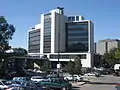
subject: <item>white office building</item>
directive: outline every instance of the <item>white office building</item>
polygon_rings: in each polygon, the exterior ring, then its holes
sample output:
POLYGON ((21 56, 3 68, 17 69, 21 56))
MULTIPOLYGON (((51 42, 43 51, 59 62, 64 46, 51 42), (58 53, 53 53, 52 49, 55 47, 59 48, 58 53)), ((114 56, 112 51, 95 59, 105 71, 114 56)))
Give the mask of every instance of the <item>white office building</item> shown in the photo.
POLYGON ((45 14, 41 14, 41 19, 40 24, 34 27, 36 28, 31 28, 29 31, 29 41, 28 50, 30 55, 41 55, 39 56, 47 55, 48 58, 53 62, 53 66, 56 66, 58 59, 58 48, 59 46, 60 55, 60 59, 59 59, 62 64, 64 64, 70 60, 72 60, 74 61, 75 56, 79 56, 81 58, 82 66, 85 67, 91 67, 93 66, 93 62, 94 44, 94 29, 92 21, 88 20, 84 20, 84 17, 82 16, 67 16, 63 14, 60 13, 58 9, 54 10, 52 10, 49 12, 45 14), (59 32, 59 36, 58 34, 59 32), (59 44, 58 42, 59 40, 59 44), (36 33, 33 33, 34 32, 36 33), (38 36, 35 36, 36 35, 38 36))

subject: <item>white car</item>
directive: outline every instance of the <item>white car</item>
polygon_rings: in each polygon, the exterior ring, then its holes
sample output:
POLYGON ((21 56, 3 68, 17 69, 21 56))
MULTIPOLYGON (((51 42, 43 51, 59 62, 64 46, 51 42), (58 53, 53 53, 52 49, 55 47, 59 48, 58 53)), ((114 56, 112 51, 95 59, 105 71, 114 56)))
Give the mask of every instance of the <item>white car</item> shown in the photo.
POLYGON ((95 73, 91 72, 93 73, 87 73, 83 75, 87 76, 95 76, 95 73))
POLYGON ((31 80, 35 82, 45 81, 47 79, 45 79, 41 76, 35 76, 31 77, 31 80))
POLYGON ((8 83, 8 81, 3 79, 0 79, 0 89, 4 89, 2 90, 10 88, 11 87, 11 83, 8 83))
POLYGON ((72 75, 74 76, 70 75, 63 78, 66 80, 73 81, 79 81, 83 80, 83 77, 76 75, 72 75))

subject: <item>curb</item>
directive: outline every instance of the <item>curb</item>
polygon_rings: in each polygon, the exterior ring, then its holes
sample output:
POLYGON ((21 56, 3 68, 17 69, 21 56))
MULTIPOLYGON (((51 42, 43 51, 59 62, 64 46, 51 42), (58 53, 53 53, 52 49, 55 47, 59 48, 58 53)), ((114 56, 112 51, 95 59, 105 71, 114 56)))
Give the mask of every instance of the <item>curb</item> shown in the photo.
POLYGON ((77 82, 75 83, 71 83, 73 87, 74 86, 81 86, 87 83, 85 82, 83 82, 79 83, 81 82, 77 82))
POLYGON ((85 82, 81 84, 79 85, 81 86, 85 84, 87 83, 85 82))

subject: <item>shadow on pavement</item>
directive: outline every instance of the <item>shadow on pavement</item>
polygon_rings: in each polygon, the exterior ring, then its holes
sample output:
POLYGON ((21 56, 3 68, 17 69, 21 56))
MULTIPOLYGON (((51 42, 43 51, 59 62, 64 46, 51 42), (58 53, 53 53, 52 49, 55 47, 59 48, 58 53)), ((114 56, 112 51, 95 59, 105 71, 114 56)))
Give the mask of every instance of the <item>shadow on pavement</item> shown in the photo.
POLYGON ((104 82, 90 82, 87 84, 91 84, 104 85, 114 85, 118 83, 114 83, 104 82))
POLYGON ((72 90, 80 90, 80 87, 72 87, 72 90))

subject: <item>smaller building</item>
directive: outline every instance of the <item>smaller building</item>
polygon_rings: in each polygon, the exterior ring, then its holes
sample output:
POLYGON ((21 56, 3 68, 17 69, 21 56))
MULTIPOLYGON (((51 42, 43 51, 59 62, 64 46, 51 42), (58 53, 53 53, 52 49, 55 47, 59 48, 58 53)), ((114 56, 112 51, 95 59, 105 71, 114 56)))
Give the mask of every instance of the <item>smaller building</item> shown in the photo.
POLYGON ((28 52, 31 53, 40 53, 40 26, 42 25, 38 24, 36 25, 35 26, 35 27, 30 28, 29 32, 27 33, 29 33, 28 36, 29 34, 28 38, 29 36, 28 41, 28 52))
POLYGON ((120 40, 116 39, 106 39, 104 40, 100 40, 100 41, 96 43, 96 53, 100 55, 104 55, 104 53, 108 53, 111 49, 120 47, 120 40))

